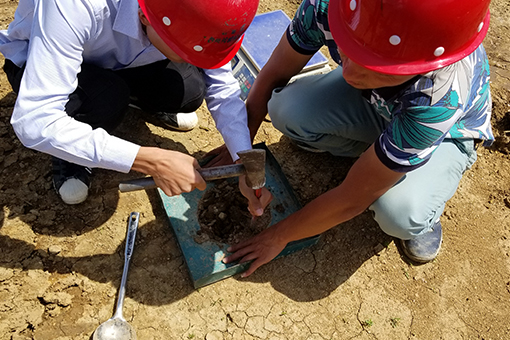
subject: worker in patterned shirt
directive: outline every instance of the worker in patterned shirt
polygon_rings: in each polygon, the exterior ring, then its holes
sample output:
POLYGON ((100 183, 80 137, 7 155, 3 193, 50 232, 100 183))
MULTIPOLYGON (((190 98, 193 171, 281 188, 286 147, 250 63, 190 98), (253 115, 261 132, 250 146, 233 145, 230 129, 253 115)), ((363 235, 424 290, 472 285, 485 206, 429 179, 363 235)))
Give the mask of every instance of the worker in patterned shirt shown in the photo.
MULTIPOLYGON (((231 254, 223 262, 254 260, 244 277, 272 259, 290 242, 319 234, 360 214, 368 208, 383 231, 396 238, 405 255, 413 262, 425 263, 434 259, 440 251, 443 233, 440 218, 446 203, 455 193, 462 175, 476 160, 476 146, 490 146, 493 140, 490 122, 491 104, 488 61, 482 43, 489 26, 489 0, 424 1, 412 0, 385 1, 333 0, 304 0, 268 62, 257 77, 247 99, 249 126, 252 138, 268 112, 275 127, 304 149, 316 152, 326 151, 337 156, 358 157, 345 179, 339 186, 323 194, 298 211, 254 237, 230 248, 231 254), (289 79, 300 71, 314 54, 326 44, 333 59, 340 65, 327 74, 304 77, 288 84, 289 79)), ((250 198, 252 212, 268 204, 267 199, 250 198)))
POLYGON ((152 116, 154 121, 165 127, 186 131, 194 128, 198 121, 195 111, 205 101, 229 150, 228 161, 237 161, 237 152, 251 148, 245 104, 239 97, 241 88, 231 72, 230 62, 240 47, 244 33, 257 11, 258 0, 201 0, 193 1, 165 0, 20 0, 14 18, 7 30, 0 31, 0 51, 5 57, 4 70, 17 97, 11 121, 14 131, 24 146, 53 155, 53 185, 65 204, 79 204, 87 198, 90 184, 89 173, 91 168, 101 168, 124 172, 134 170, 154 177, 157 185, 168 195, 176 195, 196 189, 205 189, 206 183, 197 171, 198 163, 192 156, 176 151, 141 145, 113 136, 112 132, 122 121, 130 105, 141 108, 152 116))

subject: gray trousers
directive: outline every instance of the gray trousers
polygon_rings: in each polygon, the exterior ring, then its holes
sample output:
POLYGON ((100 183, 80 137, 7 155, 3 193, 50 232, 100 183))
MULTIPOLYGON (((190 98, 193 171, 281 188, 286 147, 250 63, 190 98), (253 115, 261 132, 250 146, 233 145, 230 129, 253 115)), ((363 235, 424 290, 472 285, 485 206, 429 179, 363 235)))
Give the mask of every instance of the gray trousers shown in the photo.
MULTIPOLYGON (((285 87, 275 90, 269 103, 269 114, 275 127, 287 136, 338 156, 357 157, 369 147, 385 129, 387 123, 361 95, 361 91, 354 88, 346 83, 342 76, 342 69, 339 67, 327 74, 301 78, 285 87)), ((423 166, 406 174, 401 180, 369 207, 374 213, 374 218, 385 233, 401 239, 411 239, 429 230, 442 213, 446 203, 455 193, 462 175, 475 161, 477 156, 473 140, 461 140, 445 139, 435 151, 430 160, 423 166)))

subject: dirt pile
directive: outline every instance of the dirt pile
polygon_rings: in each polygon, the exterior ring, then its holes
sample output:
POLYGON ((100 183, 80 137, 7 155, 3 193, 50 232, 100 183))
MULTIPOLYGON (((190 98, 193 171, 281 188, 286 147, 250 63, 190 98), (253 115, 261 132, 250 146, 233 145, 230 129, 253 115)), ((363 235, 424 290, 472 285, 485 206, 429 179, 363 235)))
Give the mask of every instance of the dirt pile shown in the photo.
POLYGON ((200 226, 200 229, 194 239, 197 243, 201 243, 207 240, 212 240, 229 245, 235 244, 259 233, 269 225, 271 220, 271 210, 269 206, 262 216, 253 219, 247 208, 247 199, 240 193, 236 181, 222 180, 224 181, 216 181, 215 185, 209 190, 205 194, 199 203, 197 215, 200 226))

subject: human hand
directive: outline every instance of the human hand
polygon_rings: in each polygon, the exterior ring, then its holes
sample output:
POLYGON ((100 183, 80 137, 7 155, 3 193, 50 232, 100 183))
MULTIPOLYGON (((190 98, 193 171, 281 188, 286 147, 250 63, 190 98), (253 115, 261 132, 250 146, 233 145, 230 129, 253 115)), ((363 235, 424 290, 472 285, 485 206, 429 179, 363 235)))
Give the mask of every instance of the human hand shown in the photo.
POLYGON ((242 195, 248 199, 248 208, 250 212, 253 216, 259 216, 263 215, 265 208, 269 205, 273 198, 273 196, 269 190, 264 187, 260 189, 260 196, 256 196, 256 191, 247 185, 246 180, 246 175, 239 176, 239 188, 242 195))
POLYGON ((229 165, 233 164, 233 162, 229 152, 225 144, 207 153, 203 158, 204 159, 211 159, 202 167, 209 167, 218 166, 229 165))
POLYGON ((241 276, 243 278, 250 275, 261 266, 269 262, 277 256, 286 247, 286 242, 280 240, 277 236, 275 225, 266 229, 257 235, 249 239, 228 248, 227 251, 233 253, 223 259, 223 263, 229 263, 238 260, 242 263, 254 260, 249 267, 241 276))
POLYGON ((193 157, 183 153, 175 151, 152 147, 141 147, 133 164, 131 169, 137 171, 144 173, 153 177, 156 184, 167 196, 173 196, 192 191, 196 188, 200 190, 205 190, 206 186, 206 182, 197 171, 200 167, 197 160, 193 157))

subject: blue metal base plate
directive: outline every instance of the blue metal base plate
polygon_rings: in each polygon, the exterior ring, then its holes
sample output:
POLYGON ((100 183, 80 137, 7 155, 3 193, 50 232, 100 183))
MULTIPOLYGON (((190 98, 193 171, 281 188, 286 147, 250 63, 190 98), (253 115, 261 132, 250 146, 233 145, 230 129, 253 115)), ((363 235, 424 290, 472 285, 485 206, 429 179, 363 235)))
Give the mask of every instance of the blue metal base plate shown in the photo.
MULTIPOLYGON (((187 265, 195 288, 204 286, 245 271, 250 263, 240 264, 225 264, 221 261, 227 254, 226 250, 229 245, 220 243, 216 241, 208 241, 198 244, 194 239, 200 227, 198 220, 198 209, 199 203, 206 191, 213 187, 215 182, 209 182, 205 191, 194 190, 193 192, 171 197, 166 196, 159 188, 158 192, 171 226, 175 234, 187 265)), ((266 149, 266 187, 270 190, 274 197, 270 204, 271 214, 271 225, 280 221, 301 208, 300 204, 276 160, 264 143, 253 146, 257 148, 266 149)), ((313 237, 289 243, 285 249, 277 257, 284 256, 317 243, 319 236, 313 237)))
MULTIPOLYGON (((275 49, 291 21, 282 9, 270 12, 262 13, 255 16, 252 22, 245 33, 241 48, 253 63, 257 71, 260 71, 269 59, 274 49, 275 49)), ((328 63, 328 59, 319 51, 313 55, 309 62, 303 68, 302 72, 312 69, 320 67, 328 63)))

